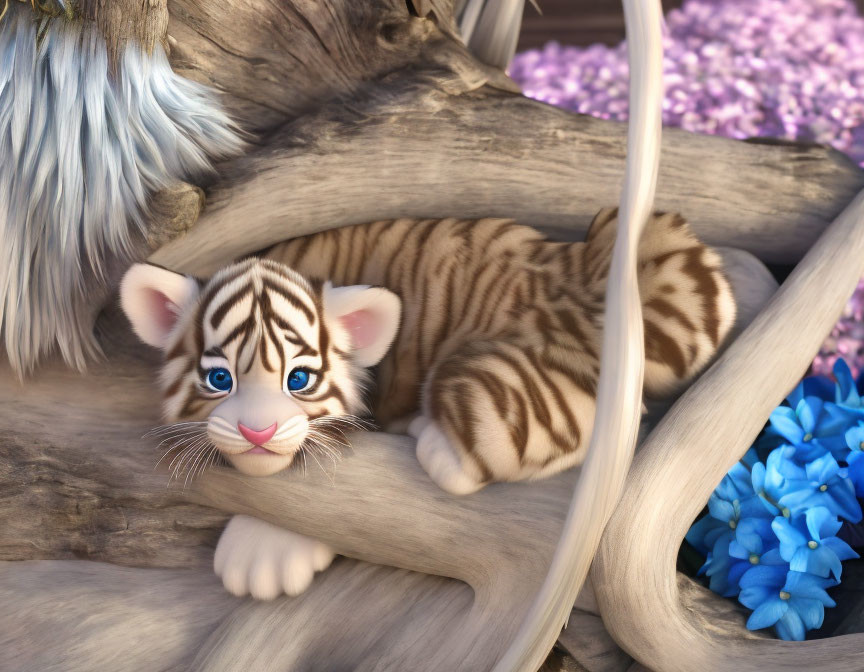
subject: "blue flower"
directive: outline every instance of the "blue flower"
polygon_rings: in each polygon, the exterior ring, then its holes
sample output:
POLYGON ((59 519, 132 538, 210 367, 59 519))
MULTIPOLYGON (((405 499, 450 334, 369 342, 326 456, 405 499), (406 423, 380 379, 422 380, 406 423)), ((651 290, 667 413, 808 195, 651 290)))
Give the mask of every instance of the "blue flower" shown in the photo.
POLYGON ((794 408, 780 406, 773 411, 769 418, 771 432, 781 436, 790 444, 796 448, 795 459, 805 462, 818 458, 828 452, 838 451, 844 455, 846 451, 844 432, 849 423, 848 416, 840 411, 836 406, 817 397, 802 397, 794 408))
POLYGON ((842 524, 826 507, 817 506, 807 510, 806 514, 795 516, 791 520, 783 517, 776 517, 771 526, 779 541, 780 556, 788 562, 791 571, 811 573, 824 578, 832 577, 839 581, 842 570, 841 560, 859 557, 848 544, 835 536, 842 524))
POLYGON ((734 536, 733 532, 742 518, 757 517, 771 517, 755 494, 752 484, 751 474, 743 464, 737 462, 723 479, 709 499, 709 515, 704 517, 692 526, 685 539, 697 550, 704 555, 714 552, 718 539, 723 535, 728 543, 734 536))
POLYGON ((716 540, 711 552, 708 553, 705 562, 698 572, 699 575, 707 575, 709 579, 709 588, 714 592, 725 597, 734 597, 739 593, 739 587, 737 581, 730 580, 730 570, 732 563, 729 553, 729 546, 734 537, 734 530, 728 529, 720 533, 716 540))
POLYGON ((773 530, 769 519, 761 518, 746 518, 739 523, 735 531, 735 537, 730 541, 728 549, 729 562, 728 569, 728 584, 739 590, 740 579, 746 571, 757 565, 787 565, 786 561, 782 558, 778 550, 779 542, 773 530))
POLYGON ((738 599, 745 606, 754 610, 747 622, 747 628, 753 630, 773 626, 780 639, 802 641, 807 630, 820 627, 824 618, 824 606, 834 607, 836 603, 825 593, 826 588, 836 585, 835 581, 796 571, 786 571, 786 567, 759 565, 747 571, 741 579, 740 584, 742 589, 738 599))
POLYGON ((833 515, 838 515, 852 522, 859 522, 862 518, 861 506, 856 498, 854 486, 831 454, 826 454, 810 462, 805 466, 806 478, 789 478, 784 485, 785 494, 779 499, 778 504, 782 507, 787 507, 794 516, 810 507, 825 506, 833 515))
POLYGON ((758 454, 755 448, 751 446, 745 454, 740 461, 747 469, 752 470, 753 466, 761 462, 758 454))
POLYGON ((864 498, 864 422, 858 421, 857 426, 850 428, 845 435, 847 445, 850 451, 846 458, 848 466, 847 471, 847 477, 853 484, 856 494, 860 498, 864 498))
POLYGON ((827 377, 818 375, 805 377, 787 397, 787 401, 794 409, 800 400, 806 396, 814 396, 826 401, 831 401, 835 400, 835 383, 827 377))
POLYGON ((850 369, 847 363, 842 358, 838 358, 835 363, 833 369, 833 373, 836 380, 835 399, 836 406, 855 417, 864 418, 864 400, 859 393, 850 369))
POLYGON ((788 485, 790 481, 806 480, 806 470, 795 462, 794 457, 796 450, 793 446, 783 445, 773 450, 769 455, 765 464, 758 463, 753 466, 751 474, 751 484, 766 510, 773 516, 778 515, 791 516, 791 511, 780 506, 779 502, 782 497, 790 491, 788 485))

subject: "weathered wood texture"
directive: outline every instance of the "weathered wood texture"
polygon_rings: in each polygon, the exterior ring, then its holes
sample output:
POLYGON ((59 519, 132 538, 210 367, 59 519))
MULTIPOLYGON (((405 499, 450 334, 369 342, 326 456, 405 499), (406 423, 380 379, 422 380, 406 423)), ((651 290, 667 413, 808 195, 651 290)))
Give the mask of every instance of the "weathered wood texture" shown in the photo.
MULTIPOLYGON (((192 570, 209 577, 213 546, 229 513, 246 512, 326 540, 341 552, 365 560, 459 579, 449 583, 418 574, 403 580, 394 568, 370 578, 366 563, 347 563, 321 575, 304 598, 268 603, 196 601, 203 610, 223 609, 218 627, 205 640, 166 636, 171 660, 185 660, 190 646, 198 658, 192 669, 212 669, 218 659, 229 669, 245 669, 235 656, 261 656, 258 660, 309 669, 341 645, 361 669, 415 669, 420 660, 436 669, 488 669, 515 632, 547 570, 578 472, 572 471, 541 483, 497 485, 468 498, 454 498, 433 485, 418 466, 410 439, 369 434, 356 438, 354 451, 337 465, 265 479, 248 478, 226 468, 212 473, 190 488, 166 487, 167 474, 152 469, 159 456, 152 440, 141 436, 160 421, 155 384, 156 357, 137 344, 116 312, 108 311, 102 322, 107 361, 83 377, 60 368, 43 367, 26 385, 6 384, 0 393, 0 560, 85 559, 136 567, 192 570), (421 605, 370 649, 358 634, 357 649, 351 649, 351 632, 336 641, 320 636, 345 626, 344 614, 364 609, 372 598, 384 609, 393 602, 421 605), (272 633, 253 647, 235 645, 243 632, 272 633), (328 613, 321 627, 296 630, 308 614, 328 613), (288 646, 284 628, 290 628, 298 646, 288 646)), ((140 669, 138 653, 117 667, 97 666, 114 630, 67 621, 39 618, 45 593, 32 594, 32 565, 14 563, 0 567, 0 594, 15 607, 0 614, 0 633, 9 632, 9 651, 30 661, 65 661, 66 669, 140 669), (19 638, 21 627, 3 628, 20 613, 29 637, 19 638), (80 646, 68 653, 72 639, 80 646)), ((752 320, 773 290, 772 282, 750 255, 724 250, 743 308, 741 322, 752 320)), ((66 596, 70 571, 82 586, 116 585, 124 573, 88 565, 82 569, 61 568, 60 577, 48 582, 66 596)), ((152 587, 137 573, 126 591, 108 588, 113 605, 136 604, 142 591, 159 590, 163 576, 169 588, 188 574, 151 574, 152 587)), ((195 616, 195 605, 186 604, 174 618, 159 610, 145 630, 155 633, 188 617, 216 625, 212 614, 195 616)), ((214 579, 191 581, 202 590, 222 590, 214 579)), ((187 590, 178 591, 178 599, 189 601, 187 590)))
MULTIPOLYGON (((269 139, 267 147, 223 167, 223 184, 211 191, 206 212, 188 235, 161 249, 152 259, 165 266, 205 274, 226 261, 290 237, 334 227, 394 217, 441 217, 457 211, 463 216, 499 216, 546 228, 583 232, 598 209, 616 201, 623 174, 625 129, 624 125, 572 114, 519 96, 489 88, 453 95, 435 86, 418 86, 414 73, 393 76, 382 87, 369 86, 349 104, 333 103, 290 124, 269 139)), ((795 263, 864 183, 864 173, 839 153, 822 147, 785 144, 753 144, 671 130, 665 132, 656 207, 684 213, 707 243, 745 248, 769 263, 795 263)))
POLYGON ((414 15, 404 0, 374 0, 370 2, 277 2, 273 0, 252 0, 244 3, 226 1, 203 3, 196 0, 169 0, 170 23, 168 29, 172 67, 179 74, 210 85, 223 92, 225 106, 246 130, 261 135, 338 97, 350 108, 356 95, 373 82, 397 71, 408 71, 418 85, 428 78, 443 85, 454 78, 474 88, 487 81, 514 90, 518 87, 500 70, 483 65, 471 56, 456 35, 448 1, 432 3, 426 19, 414 15))
POLYGON ((738 620, 721 619, 687 602, 676 584, 675 562, 682 537, 722 477, 744 453, 761 430, 768 415, 801 378, 864 271, 864 191, 829 228, 750 327, 729 347, 716 364, 680 398, 649 436, 633 464, 622 499, 608 526, 592 569, 592 581, 605 624, 616 641, 642 663, 657 670, 687 672, 700 669, 745 672, 769 669, 799 670, 828 669, 839 671, 860 670, 864 635, 848 635, 834 639, 800 643, 752 640, 738 620))

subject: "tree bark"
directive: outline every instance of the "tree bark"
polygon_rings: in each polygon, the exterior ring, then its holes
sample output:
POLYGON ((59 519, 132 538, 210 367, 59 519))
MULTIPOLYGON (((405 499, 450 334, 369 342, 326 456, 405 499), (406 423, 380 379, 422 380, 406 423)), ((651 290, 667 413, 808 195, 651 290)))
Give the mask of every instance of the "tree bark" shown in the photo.
MULTIPOLYGON (((450 1, 250 0, 132 2, 150 18, 130 21, 96 1, 85 5, 115 51, 130 40, 168 43, 173 67, 182 74, 220 89, 228 108, 257 144, 247 157, 224 163, 199 220, 200 194, 193 186, 154 198, 150 245, 163 245, 150 259, 176 269, 206 275, 228 261, 284 239, 333 227, 390 217, 505 216, 567 236, 580 235, 597 209, 616 202, 624 166, 624 126, 567 113, 519 96, 505 73, 476 61, 458 39, 450 1), (161 18, 167 8, 167 32, 160 36, 161 18)), ((512 636, 547 571, 577 471, 538 484, 497 486, 459 501, 437 490, 419 469, 409 440, 372 435, 357 439, 355 452, 338 465, 334 482, 322 471, 253 480, 220 468, 190 488, 165 487, 166 474, 152 471, 158 456, 143 434, 158 422, 157 361, 133 340, 119 312, 110 308, 99 323, 108 358, 84 377, 49 363, 22 387, 2 364, 0 394, 0 560, 89 559, 136 567, 207 570, 215 541, 229 513, 246 512, 318 537, 355 558, 446 576, 469 584, 476 593, 472 605, 461 605, 455 631, 439 624, 438 634, 452 636, 452 648, 441 651, 440 639, 411 650, 429 669, 488 668, 512 636)), ((664 141, 657 207, 684 213, 707 243, 743 247, 769 262, 796 262, 864 183, 863 172, 835 152, 820 147, 745 143, 668 131, 664 141)), ((245 606, 202 650, 195 664, 205 668, 223 652, 244 617, 264 628, 273 613, 311 613, 346 587, 333 578, 296 603, 245 606)), ((361 609, 370 589, 367 575, 352 583, 351 608, 361 609)), ((390 653, 422 638, 410 627, 388 641, 390 653)), ((454 615, 440 603, 416 624, 429 624, 437 614, 454 615)), ((277 627, 268 652, 285 645, 277 627)), ((359 576, 361 570, 339 570, 335 577, 359 576)))
MULTIPOLYGON (((569 113, 489 86, 467 91, 463 80, 454 92, 447 89, 453 80, 436 79, 432 69, 398 73, 368 86, 349 103, 332 102, 273 133, 266 146, 221 168, 222 182, 211 190, 206 211, 189 235, 159 250, 152 261, 183 271, 208 274, 227 261, 291 237, 365 221, 401 217, 487 216, 510 217, 561 236, 582 235, 598 209, 616 201, 624 168, 625 125, 569 113)), ((656 208, 683 213, 706 243, 744 248, 768 263, 794 264, 864 184, 864 173, 849 160, 830 148, 784 143, 748 143, 670 129, 665 133, 656 208)))

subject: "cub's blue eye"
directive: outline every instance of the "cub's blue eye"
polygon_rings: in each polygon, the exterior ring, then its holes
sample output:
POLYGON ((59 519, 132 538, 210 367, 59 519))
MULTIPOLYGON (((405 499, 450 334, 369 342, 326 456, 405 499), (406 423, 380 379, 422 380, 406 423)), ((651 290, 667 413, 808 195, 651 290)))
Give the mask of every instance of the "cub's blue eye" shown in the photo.
POLYGON ((292 392, 300 392, 308 389, 314 386, 317 379, 317 374, 302 368, 295 368, 289 373, 286 384, 288 389, 292 392))
POLYGON ((222 392, 230 391, 233 386, 233 379, 230 372, 224 368, 213 368, 208 372, 206 382, 211 389, 222 392))

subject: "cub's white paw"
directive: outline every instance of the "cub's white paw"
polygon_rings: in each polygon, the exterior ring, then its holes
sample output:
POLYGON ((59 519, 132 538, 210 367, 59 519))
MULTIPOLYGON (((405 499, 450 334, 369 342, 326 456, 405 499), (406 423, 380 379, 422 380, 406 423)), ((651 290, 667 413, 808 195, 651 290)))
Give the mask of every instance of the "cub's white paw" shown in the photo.
POLYGON ((428 417, 422 414, 418 414, 413 417, 408 425, 407 430, 408 435, 418 439, 422 433, 433 421, 428 417))
POLYGON ((228 591, 237 596, 251 595, 259 600, 270 600, 282 594, 296 595, 304 591, 310 584, 315 572, 323 570, 332 562, 334 555, 332 550, 320 542, 248 516, 239 515, 233 517, 226 527, 217 545, 214 560, 214 569, 228 591))
POLYGON ((422 416, 414 420, 408 432, 414 435, 415 429, 417 441, 416 454, 421 465, 433 481, 445 491, 458 495, 470 494, 480 489, 483 485, 479 478, 466 473, 458 454, 436 422, 422 416))
POLYGON ((383 428, 385 432, 393 434, 410 435, 410 428, 413 422, 419 417, 419 413, 414 413, 396 419, 390 422, 383 428))

